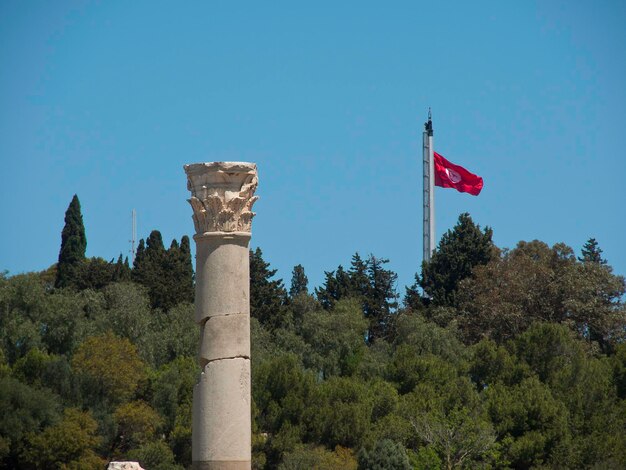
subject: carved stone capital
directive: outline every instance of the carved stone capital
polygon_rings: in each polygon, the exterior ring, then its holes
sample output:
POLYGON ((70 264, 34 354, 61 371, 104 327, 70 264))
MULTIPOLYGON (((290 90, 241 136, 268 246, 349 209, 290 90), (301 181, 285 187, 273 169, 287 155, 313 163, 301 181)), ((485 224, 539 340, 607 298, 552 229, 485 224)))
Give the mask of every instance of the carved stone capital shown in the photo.
POLYGON ((258 197, 254 195, 258 182, 256 164, 244 162, 210 162, 184 165, 188 180, 188 189, 192 192, 189 201, 193 209, 193 218, 196 231, 198 235, 214 232, 251 232, 251 220, 255 214, 251 210, 258 197))

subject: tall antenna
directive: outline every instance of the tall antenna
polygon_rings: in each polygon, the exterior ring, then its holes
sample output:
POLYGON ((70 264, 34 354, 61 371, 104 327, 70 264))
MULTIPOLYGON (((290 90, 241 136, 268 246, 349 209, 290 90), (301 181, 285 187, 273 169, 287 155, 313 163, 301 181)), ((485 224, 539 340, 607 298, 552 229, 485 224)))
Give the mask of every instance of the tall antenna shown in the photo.
POLYGON ((131 245, 131 265, 135 264, 134 263, 136 252, 136 210, 132 208, 132 224, 131 245))

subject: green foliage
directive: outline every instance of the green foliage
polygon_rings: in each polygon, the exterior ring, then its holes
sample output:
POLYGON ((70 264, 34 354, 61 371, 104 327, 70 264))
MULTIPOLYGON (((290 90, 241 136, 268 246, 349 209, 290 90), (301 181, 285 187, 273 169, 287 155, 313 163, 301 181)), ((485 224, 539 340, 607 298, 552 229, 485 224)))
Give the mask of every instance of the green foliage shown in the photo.
POLYGON ((179 245, 177 241, 173 240, 169 249, 165 250, 161 234, 158 230, 153 230, 145 243, 142 238, 139 242, 133 266, 131 278, 134 282, 141 284, 147 289, 151 307, 167 310, 180 303, 193 301, 193 274, 188 236, 183 236, 179 245))
POLYGON ((58 421, 60 405, 56 396, 48 391, 36 389, 10 377, 2 377, 0 381, 0 433, 2 449, 2 458, 1 463, 7 468, 15 468, 17 464, 17 456, 19 447, 28 432, 36 433, 45 427, 58 421))
POLYGON ((474 267, 488 263, 494 254, 494 246, 492 242, 492 230, 488 227, 484 230, 474 223, 469 214, 464 213, 459 216, 458 221, 454 228, 445 233, 433 254, 430 262, 422 266, 421 286, 434 306, 458 306, 457 293, 460 281, 471 276, 474 267))
POLYGON ((127 454, 128 459, 139 462, 142 468, 153 470, 181 470, 185 467, 175 464, 175 457, 171 449, 163 441, 155 441, 146 444, 138 448, 131 451, 127 454))
POLYGON ((580 262, 587 263, 593 263, 601 265, 606 265, 607 261, 602 258, 602 251, 599 247, 599 245, 595 238, 590 238, 585 244, 581 250, 582 257, 578 258, 580 262))
POLYGON ((145 376, 145 365, 140 359, 136 348, 129 340, 117 337, 109 332, 105 334, 87 338, 78 348, 72 359, 72 368, 84 377, 85 392, 89 396, 99 401, 106 400, 112 403, 122 402, 130 398, 136 390, 139 383, 145 376))
POLYGON ((405 449, 401 444, 395 443, 388 439, 386 439, 378 442, 374 448, 369 452, 364 448, 359 451, 358 458, 358 469, 363 470, 411 470, 411 466, 405 449))
POLYGON ((301 294, 308 294, 308 279, 305 273, 303 265, 298 264, 293 268, 292 275, 291 285, 289 291, 289 295, 292 299, 296 297, 301 294))
POLYGON ((134 402, 125 403, 117 407, 113 415, 118 429, 117 447, 118 451, 125 452, 130 449, 139 447, 153 440, 156 436, 156 432, 162 425, 162 418, 156 411, 145 402, 139 400, 134 402))
POLYGON ((338 447, 333 453, 323 447, 311 447, 298 445, 293 451, 286 453, 281 464, 278 467, 279 470, 299 470, 303 469, 322 470, 333 470, 337 469, 356 470, 357 466, 356 461, 349 449, 338 447))
POLYGON ((344 447, 359 448, 365 444, 370 429, 373 407, 373 402, 370 389, 365 383, 354 378, 342 377, 333 377, 319 384, 312 395, 309 420, 312 435, 316 442, 320 442, 330 448, 340 445, 344 447))
POLYGON ((73 285, 73 279, 76 269, 85 258, 85 254, 87 243, 83 222, 80 203, 77 195, 74 195, 65 214, 65 224, 62 232, 61 243, 57 267, 56 287, 67 287, 73 285))
MULTIPOLYGON (((252 364, 252 464, 255 469, 294 468, 349 469, 364 468, 622 468, 626 467, 626 309, 624 279, 612 272, 594 239, 587 242, 579 259, 563 243, 550 247, 538 241, 521 243, 514 249, 500 251, 491 244, 491 231, 478 228, 465 213, 455 228, 444 236, 437 253, 405 295, 405 309, 396 310, 395 274, 385 268, 386 260, 354 254, 349 268, 328 272, 323 286, 310 296, 303 266, 295 266, 289 296, 258 248, 250 253, 252 364)), ((10 276, 0 272, 0 468, 93 469, 112 459, 135 459, 151 470, 191 468, 192 392, 199 373, 196 357, 200 329, 194 321, 193 284, 189 239, 174 240, 166 251, 159 233, 154 230, 146 242, 141 239, 133 271, 121 255, 116 262, 95 258, 73 261, 66 289, 55 289, 56 265, 43 272, 10 276)))
POLYGON ((20 452, 20 461, 26 468, 43 469, 86 469, 101 468, 106 462, 95 454, 94 449, 100 440, 97 434, 97 423, 88 412, 82 412, 74 408, 67 408, 64 412, 64 416, 61 422, 46 428, 40 433, 31 432, 26 435, 23 446, 20 452))
POLYGON ((596 342, 606 351, 625 336, 626 317, 620 300, 626 289, 623 277, 614 275, 608 267, 595 263, 581 263, 576 261, 571 248, 558 243, 551 248, 539 241, 519 243, 515 249, 495 258, 486 265, 477 267, 472 278, 465 281, 460 299, 462 314, 459 325, 467 342, 474 342, 485 336, 501 343, 520 334, 536 321, 563 323, 568 325, 583 338, 596 342))
POLYGON ((485 391, 489 416, 498 436, 502 443, 502 450, 511 465, 516 468, 528 468, 534 465, 540 465, 549 461, 553 453, 558 452, 560 445, 565 445, 570 437, 568 427, 568 415, 566 407, 556 399, 548 387, 535 378, 529 378, 511 387, 506 387, 501 384, 494 384, 485 391))
POLYGON ((364 339, 367 328, 367 322, 363 316, 359 304, 354 300, 342 300, 336 304, 332 312, 321 309, 307 315, 304 319, 302 329, 302 338, 310 347, 311 353, 304 358, 304 364, 309 368, 319 372, 325 378, 335 375, 352 375, 356 370, 366 347, 364 339))
POLYGON ((277 271, 269 268, 270 264, 263 259, 261 249, 257 247, 254 251, 250 250, 250 310, 251 316, 258 319, 261 324, 271 329, 284 326, 285 322, 285 318, 282 314, 287 295, 281 279, 272 280, 277 271))
POLYGON ((397 277, 395 273, 383 267, 389 261, 370 255, 366 261, 362 260, 357 252, 352 258, 350 271, 346 272, 341 265, 334 271, 325 273, 326 279, 323 287, 316 289, 316 295, 321 305, 328 310, 332 309, 337 301, 347 298, 355 298, 361 304, 364 316, 368 319, 369 325, 367 336, 367 340, 370 344, 379 339, 386 338, 391 330, 392 317, 397 307, 397 294, 395 288, 397 277))

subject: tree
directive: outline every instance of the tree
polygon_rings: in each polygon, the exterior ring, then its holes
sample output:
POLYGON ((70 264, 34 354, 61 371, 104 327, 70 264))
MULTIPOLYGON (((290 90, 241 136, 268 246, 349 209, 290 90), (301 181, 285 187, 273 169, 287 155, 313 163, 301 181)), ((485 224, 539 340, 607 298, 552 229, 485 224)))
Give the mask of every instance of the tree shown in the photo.
POLYGON ((549 388, 535 377, 531 377, 512 387, 506 387, 498 383, 491 385, 485 392, 487 410, 494 427, 505 458, 511 468, 527 468, 552 462, 558 465, 559 459, 552 460, 562 444, 566 443, 569 438, 568 421, 568 413, 565 406, 553 396, 549 388))
POLYGON ((127 282, 131 280, 131 269, 129 265, 128 257, 124 258, 123 259, 122 254, 120 254, 114 267, 113 278, 113 282, 127 282))
POLYGON ((87 338, 78 348, 72 359, 72 367, 75 372, 83 376, 86 380, 85 386, 88 396, 100 401, 105 400, 114 403, 120 403, 130 398, 135 391, 139 383, 145 376, 145 366, 139 357, 135 346, 127 339, 119 338, 109 332, 103 335, 87 338))
POLYGON ((95 468, 102 468, 106 462, 95 454, 94 450, 100 441, 97 432, 97 423, 88 412, 83 412, 75 408, 66 408, 63 419, 60 423, 45 428, 41 433, 30 432, 26 437, 20 457, 25 467, 45 470, 54 468, 65 469, 87 470, 95 468))
POLYGON ((155 439, 157 430, 162 426, 162 419, 156 411, 145 402, 139 400, 119 405, 114 412, 114 418, 118 428, 117 449, 122 452, 126 452, 131 449, 139 447, 155 439))
POLYGON ((299 295, 303 293, 308 295, 308 279, 305 273, 303 265, 298 264, 293 268, 292 275, 291 285, 289 291, 289 295, 292 299, 299 295))
MULTIPOLYGON (((397 308, 397 295, 395 289, 395 285, 397 278, 397 274, 382 267, 390 260, 377 258, 370 254, 367 263, 367 271, 369 286, 365 300, 364 312, 369 321, 368 341, 371 345, 377 338, 386 338, 390 330, 392 316, 397 308)), ((354 277, 351 279, 358 279, 354 277)))
POLYGON ((175 464, 174 459, 175 457, 171 449, 163 441, 152 441, 136 449, 131 450, 128 454, 129 459, 138 461, 142 466, 142 468, 153 470, 185 470, 182 466, 175 464))
POLYGON ((133 281, 137 282, 147 288, 152 307, 167 310, 182 302, 192 302, 194 294, 193 287, 193 270, 191 264, 191 256, 188 236, 183 236, 180 244, 174 239, 171 243, 169 250, 165 250, 161 234, 158 230, 153 230, 145 243, 142 238, 138 246, 131 277, 133 281))
POLYGON ((395 290, 397 275, 393 272, 382 267, 390 260, 378 258, 371 254, 365 262, 359 254, 355 253, 352 258, 350 269, 346 272, 340 264, 336 271, 325 272, 326 277, 324 286, 315 290, 318 300, 325 309, 331 310, 337 301, 347 298, 354 298, 361 304, 363 313, 371 324, 366 337, 371 345, 375 340, 386 336, 389 331, 391 317, 397 307, 397 294, 395 290))
POLYGON ((85 258, 85 254, 87 243, 79 199, 75 193, 65 213, 65 224, 62 233, 61 247, 59 253, 55 286, 59 288, 71 286, 73 279, 75 270, 85 258))
POLYGON ((302 329, 302 337, 310 347, 310 353, 303 358, 305 366, 320 373, 322 377, 327 378, 333 375, 351 375, 355 372, 364 353, 365 345, 364 339, 367 328, 367 323, 362 314, 360 307, 355 299, 346 299, 338 302, 332 311, 323 310, 309 313, 304 319, 302 329))
POLYGON ((369 452, 363 447, 358 455, 358 470, 411 470, 411 466, 406 451, 403 446, 388 439, 385 439, 378 442, 374 448, 369 452))
POLYGON ((257 318, 261 324, 272 329, 281 326, 285 320, 282 314, 284 305, 287 295, 282 279, 278 279, 272 280, 278 270, 270 268, 270 264, 263 259, 261 248, 257 247, 254 251, 250 250, 250 308, 251 316, 257 318))
POLYGON ((344 270, 343 266, 339 265, 336 271, 325 271, 325 279, 324 286, 315 289, 317 298, 321 305, 328 310, 332 309, 335 303, 339 300, 353 295, 349 274, 344 270))
POLYGON ((583 247, 581 251, 582 257, 578 258, 580 262, 587 263, 594 263, 602 265, 606 265, 607 261, 602 258, 602 251, 599 247, 598 243, 595 238, 590 238, 583 247))
POLYGON ((98 290, 103 288, 115 281, 117 267, 112 261, 108 263, 105 259, 98 257, 95 257, 83 260, 74 271, 73 284, 78 290, 93 289, 98 290))
POLYGON ((0 439, 4 449, 0 454, 0 468, 19 468, 18 461, 18 450, 26 434, 30 432, 37 433, 43 428, 58 422, 60 405, 57 401, 58 397, 48 390, 31 387, 11 377, 0 378, 0 439))
POLYGON ((300 470, 304 469, 319 470, 334 470, 338 469, 347 470, 357 470, 357 462, 353 455, 351 450, 338 446, 333 453, 323 447, 307 447, 299 444, 292 452, 286 453, 282 462, 278 467, 279 470, 300 470))
POLYGON ((425 302, 420 292, 420 278, 418 274, 416 274, 414 283, 412 285, 405 288, 405 295, 403 301, 404 306, 408 309, 415 312, 423 310, 425 302))
POLYGON ((447 415, 437 412, 431 412, 422 414, 412 419, 411 423, 416 433, 423 442, 437 452, 445 464, 445 469, 461 468, 468 461, 481 459, 493 446, 495 442, 495 435, 491 425, 488 421, 471 413, 465 408, 451 410, 447 415))
POLYGON ((535 321, 564 323, 569 325, 582 337, 598 344, 607 351, 624 337, 626 319, 621 298, 626 289, 623 277, 612 274, 610 267, 596 263, 577 262, 572 249, 564 244, 557 244, 550 248, 543 241, 519 242, 515 249, 496 257, 486 265, 475 267, 473 278, 468 278, 462 282, 462 291, 458 296, 461 313, 459 324, 466 341, 474 342, 486 337, 501 343, 522 333, 535 321))
POLYGON ((492 231, 489 227, 482 231, 480 226, 475 224, 468 213, 464 213, 459 216, 458 222, 452 230, 448 230, 443 236, 429 263, 425 263, 422 267, 421 286, 434 306, 457 306, 457 292, 460 281, 470 276, 475 266, 487 264, 494 254, 494 246, 492 242, 492 231))

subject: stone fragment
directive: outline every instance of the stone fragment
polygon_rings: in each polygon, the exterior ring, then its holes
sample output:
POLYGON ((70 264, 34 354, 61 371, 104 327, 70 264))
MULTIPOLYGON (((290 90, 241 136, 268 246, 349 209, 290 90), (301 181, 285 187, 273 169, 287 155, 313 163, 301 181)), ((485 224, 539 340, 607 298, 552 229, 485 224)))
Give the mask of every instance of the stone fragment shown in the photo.
POLYGON ((113 461, 108 464, 107 470, 144 470, 138 462, 124 461, 113 461))

